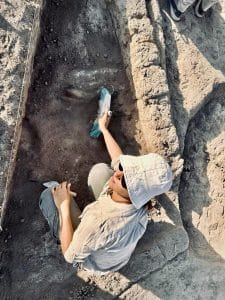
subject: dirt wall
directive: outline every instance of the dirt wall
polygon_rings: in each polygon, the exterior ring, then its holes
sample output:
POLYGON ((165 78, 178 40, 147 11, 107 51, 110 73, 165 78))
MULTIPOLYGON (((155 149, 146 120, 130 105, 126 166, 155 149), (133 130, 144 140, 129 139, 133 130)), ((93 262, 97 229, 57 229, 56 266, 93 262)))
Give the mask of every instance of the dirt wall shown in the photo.
POLYGON ((21 129, 21 123, 25 113, 25 105, 27 98, 33 64, 33 60, 39 34, 40 14, 42 7, 42 0, 35 1, 15 1, 11 2, 5 1, 1 2, 0 23, 0 31, 1 49, 0 62, 1 66, 0 79, 1 83, 0 94, 1 98, 0 107, 0 193, 0 209, 1 225, 7 203, 9 188, 15 164, 15 160, 20 139, 21 129))
MULTIPOLYGON (((153 215, 153 222, 159 226, 157 233, 161 231, 158 239, 156 236, 150 241, 162 250, 166 259, 170 259, 188 248, 188 238, 181 221, 178 200, 178 192, 180 176, 182 169, 183 161, 180 157, 179 142, 171 111, 171 104, 167 81, 165 59, 165 43, 162 34, 162 27, 159 26, 161 18, 158 3, 154 0, 146 7, 146 1, 114 1, 109 3, 110 9, 114 22, 117 34, 121 47, 127 72, 136 97, 135 101, 137 105, 139 127, 143 137, 146 152, 158 152, 165 156, 169 159, 173 169, 174 175, 174 182, 172 191, 159 198, 162 207, 160 216, 153 215), (173 247, 176 240, 176 248, 173 247), (163 228, 162 222, 166 226, 163 228)), ((164 260, 159 258, 158 262, 162 264, 164 260)), ((152 250, 155 247, 151 245, 152 250)))
POLYGON ((201 19, 195 18, 193 6, 188 10, 182 18, 182 23, 173 23, 167 13, 167 6, 161 1, 161 10, 163 18, 162 27, 164 33, 166 48, 166 57, 167 73, 172 103, 173 114, 184 162, 184 168, 179 190, 180 208, 184 225, 189 235, 191 247, 195 250, 196 254, 206 259, 224 261, 225 248, 222 236, 225 232, 223 211, 224 207, 224 168, 223 161, 225 156, 224 139, 225 120, 224 115, 224 82, 225 78, 224 51, 224 13, 225 5, 224 1, 220 1, 201 19))

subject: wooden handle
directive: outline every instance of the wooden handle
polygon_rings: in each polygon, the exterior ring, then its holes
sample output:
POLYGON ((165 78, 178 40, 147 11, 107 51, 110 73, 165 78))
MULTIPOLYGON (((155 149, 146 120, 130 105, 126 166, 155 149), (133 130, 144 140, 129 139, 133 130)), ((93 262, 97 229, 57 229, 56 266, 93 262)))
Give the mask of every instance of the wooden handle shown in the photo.
POLYGON ((72 191, 71 191, 68 193, 72 196, 77 197, 77 193, 72 191))

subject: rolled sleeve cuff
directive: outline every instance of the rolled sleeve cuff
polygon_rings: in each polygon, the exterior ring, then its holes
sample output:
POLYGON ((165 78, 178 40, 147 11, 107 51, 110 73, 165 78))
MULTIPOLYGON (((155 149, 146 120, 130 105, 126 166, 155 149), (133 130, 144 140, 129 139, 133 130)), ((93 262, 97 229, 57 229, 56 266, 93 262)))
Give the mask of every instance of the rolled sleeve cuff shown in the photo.
POLYGON ((66 251, 64 255, 64 257, 66 261, 66 262, 71 263, 73 263, 73 259, 74 260, 70 253, 69 253, 66 251))
POLYGON ((65 253, 64 256, 65 260, 69 263, 73 263, 75 262, 82 263, 84 262, 86 257, 90 255, 90 253, 86 253, 77 255, 77 254, 71 252, 69 248, 65 253))
POLYGON ((120 156, 119 156, 115 158, 111 161, 111 167, 114 171, 118 169, 120 161, 120 156))

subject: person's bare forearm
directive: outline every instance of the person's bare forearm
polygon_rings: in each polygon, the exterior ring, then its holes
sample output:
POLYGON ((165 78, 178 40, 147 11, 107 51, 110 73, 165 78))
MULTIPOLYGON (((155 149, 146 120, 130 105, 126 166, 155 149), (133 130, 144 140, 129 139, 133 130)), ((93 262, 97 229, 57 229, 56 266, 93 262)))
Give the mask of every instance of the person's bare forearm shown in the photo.
POLYGON ((111 134, 107 128, 106 127, 103 131, 102 129, 102 134, 103 134, 106 146, 109 154, 112 160, 116 158, 120 155, 123 154, 121 149, 120 147, 111 134))
POLYGON ((64 255, 70 244, 72 240, 73 234, 74 232, 71 220, 70 212, 70 208, 67 204, 66 206, 60 208, 59 212, 60 222, 60 230, 59 235, 61 243, 61 247, 63 255, 64 255))

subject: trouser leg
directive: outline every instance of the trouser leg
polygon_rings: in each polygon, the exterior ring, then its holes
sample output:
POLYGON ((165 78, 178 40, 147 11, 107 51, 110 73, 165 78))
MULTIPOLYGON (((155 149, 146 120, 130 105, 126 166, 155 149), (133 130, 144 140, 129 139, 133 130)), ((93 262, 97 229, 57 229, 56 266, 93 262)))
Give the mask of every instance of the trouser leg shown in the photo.
POLYGON ((209 8, 218 2, 218 0, 202 0, 202 7, 203 11, 207 11, 209 8))
POLYGON ((195 1, 196 0, 174 0, 174 1, 176 5, 178 10, 183 13, 184 12, 185 12, 188 7, 192 5, 195 1))
POLYGON ((88 186, 91 191, 92 192, 95 199, 96 201, 102 191, 105 184, 113 174, 114 172, 107 164, 103 163, 99 163, 95 165, 94 165, 90 171, 88 177, 88 186))
POLYGON ((79 216, 81 215, 81 212, 74 198, 72 196, 71 198, 70 209, 71 219, 74 231, 77 228, 80 222, 79 216))
MULTIPOLYGON (((39 200, 39 206, 44 216, 48 222, 52 235, 57 239, 59 239, 59 234, 58 236, 59 230, 59 216, 57 208, 55 205, 53 197, 50 188, 46 188, 42 193, 39 200)), ((81 213, 81 212, 74 199, 72 198, 71 197, 70 212, 71 216, 71 220, 73 227, 74 231, 76 229, 80 221, 80 219, 78 218, 81 213)))

